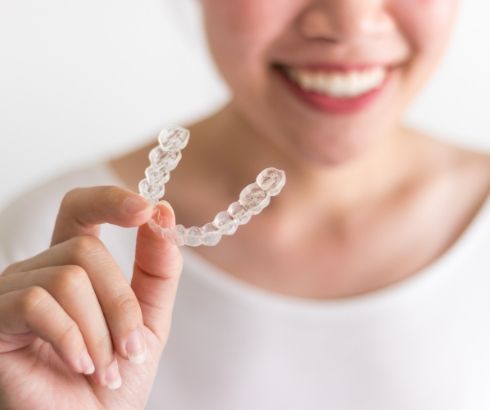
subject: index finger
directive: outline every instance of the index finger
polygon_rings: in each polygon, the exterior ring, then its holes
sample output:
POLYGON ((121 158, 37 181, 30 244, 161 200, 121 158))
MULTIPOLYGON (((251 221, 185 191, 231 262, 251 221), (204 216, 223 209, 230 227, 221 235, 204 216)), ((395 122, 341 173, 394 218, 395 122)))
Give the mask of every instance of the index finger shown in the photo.
POLYGON ((152 217, 152 206, 148 201, 136 193, 126 189, 114 186, 98 186, 86 188, 77 188, 67 193, 63 199, 57 217, 51 241, 51 246, 76 236, 85 235, 91 235, 98 236, 100 231, 99 224, 108 223, 124 227, 134 227, 142 225, 152 217))

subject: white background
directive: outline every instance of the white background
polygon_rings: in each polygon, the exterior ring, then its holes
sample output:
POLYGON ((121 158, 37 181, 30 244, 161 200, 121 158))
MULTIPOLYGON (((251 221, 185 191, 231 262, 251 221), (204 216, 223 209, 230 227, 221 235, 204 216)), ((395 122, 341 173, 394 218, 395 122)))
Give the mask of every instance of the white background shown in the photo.
MULTIPOLYGON (((56 0, 0 0, 0 208, 13 197, 34 184, 68 168, 124 151, 155 135, 160 128, 172 123, 183 123, 201 116, 223 102, 227 94, 207 59, 200 35, 198 16, 190 0, 90 0, 78 1, 56 0)), ((488 101, 490 96, 490 55, 488 47, 490 3, 479 0, 463 0, 461 14, 446 60, 425 93, 419 98, 408 116, 409 122, 467 146, 490 150, 488 101)))

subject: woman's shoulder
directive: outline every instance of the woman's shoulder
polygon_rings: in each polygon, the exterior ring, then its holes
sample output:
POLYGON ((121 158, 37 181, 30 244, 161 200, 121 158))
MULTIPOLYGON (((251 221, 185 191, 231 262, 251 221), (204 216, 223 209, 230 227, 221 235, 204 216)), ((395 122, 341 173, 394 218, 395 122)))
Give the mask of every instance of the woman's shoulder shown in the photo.
POLYGON ((0 272, 3 268, 3 265, 15 260, 23 259, 39 252, 49 246, 51 234, 61 201, 67 192, 78 187, 101 185, 112 185, 118 182, 105 163, 99 162, 90 164, 66 171, 51 178, 25 191, 9 201, 0 211, 0 272))
POLYGON ((490 153, 482 149, 474 149, 449 142, 445 140, 424 135, 420 135, 420 145, 418 146, 420 174, 423 181, 420 185, 421 189, 419 195, 421 207, 432 213, 432 226, 439 228, 435 231, 441 231, 443 242, 447 244, 453 244, 471 227, 484 224, 483 229, 487 229, 490 219, 488 212, 490 208, 490 153))
POLYGON ((427 175, 429 179, 452 181, 453 185, 456 189, 461 189, 461 194, 473 192, 481 198, 490 194, 490 151, 482 149, 471 148, 463 145, 454 143, 444 139, 413 131, 411 136, 417 141, 413 145, 416 151, 416 155, 419 159, 420 171, 421 175, 427 175))
POLYGON ((490 200, 490 152, 458 147, 453 147, 453 159, 455 176, 460 178, 461 188, 461 193, 463 196, 466 191, 470 194, 474 192, 477 204, 480 197, 480 205, 490 200))
POLYGON ((455 170, 465 173, 476 178, 483 184, 490 184, 490 152, 481 150, 474 149, 448 144, 452 162, 455 166, 455 170))
POLYGON ((448 174, 454 177, 454 181, 459 182, 460 192, 461 195, 470 195, 473 193, 477 202, 483 203, 490 200, 490 153, 483 151, 455 146, 451 146, 451 160, 449 163, 448 174))

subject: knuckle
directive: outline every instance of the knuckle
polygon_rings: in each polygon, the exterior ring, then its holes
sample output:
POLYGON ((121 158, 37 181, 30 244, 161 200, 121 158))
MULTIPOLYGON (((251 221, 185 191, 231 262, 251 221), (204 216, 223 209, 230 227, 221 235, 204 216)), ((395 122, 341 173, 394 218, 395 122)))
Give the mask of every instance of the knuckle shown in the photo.
POLYGON ((102 195, 109 199, 110 200, 118 200, 121 196, 121 189, 115 186, 111 186, 107 185, 109 186, 104 186, 100 189, 102 189, 102 195))
POLYGON ((13 262, 5 267, 3 271, 0 273, 0 277, 2 275, 6 275, 17 272, 21 271, 22 262, 13 262))
POLYGON ((124 194, 122 189, 116 186, 110 185, 105 185, 97 187, 97 197, 101 204, 108 208, 114 208, 118 207, 121 201, 124 194))
POLYGON ((70 321, 61 331, 57 341, 60 345, 70 347, 68 346, 73 346, 79 344, 79 339, 80 331, 78 325, 74 321, 70 321))
POLYGON ((61 208, 65 208, 70 206, 79 196, 82 189, 83 188, 76 188, 69 190, 63 197, 61 203, 61 208))
POLYGON ((42 303, 50 294, 43 288, 39 286, 33 286, 25 289, 22 293, 20 303, 20 310, 25 316, 29 316, 32 312, 39 308, 42 303))
POLYGON ((84 260, 88 256, 92 256, 96 254, 100 254, 105 252, 105 246, 98 237, 91 235, 82 235, 73 238, 69 240, 70 253, 74 258, 75 262, 76 261, 84 260))
POLYGON ((118 315, 123 317, 127 320, 133 320, 137 318, 139 314, 140 307, 138 302, 134 296, 130 294, 123 294, 116 297, 113 303, 114 308, 118 315))
POLYGON ((80 289, 87 285, 89 282, 88 276, 84 269, 79 266, 75 265, 67 265, 59 269, 54 276, 54 287, 57 291, 68 292, 72 292, 80 289))

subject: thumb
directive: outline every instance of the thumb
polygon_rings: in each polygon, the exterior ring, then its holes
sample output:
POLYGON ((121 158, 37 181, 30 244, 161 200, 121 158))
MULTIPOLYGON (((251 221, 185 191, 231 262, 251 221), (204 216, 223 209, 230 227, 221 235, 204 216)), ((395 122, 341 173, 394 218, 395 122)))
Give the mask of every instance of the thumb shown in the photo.
MULTIPOLYGON (((182 269, 182 257, 178 247, 151 229, 146 223, 138 228, 134 267, 131 285, 140 304, 144 323, 149 329, 153 331, 163 344, 166 342, 170 328, 172 312, 178 283, 182 269)), ((163 227, 175 227, 175 215, 170 205, 165 201, 161 201, 155 207, 154 219, 163 227)))

